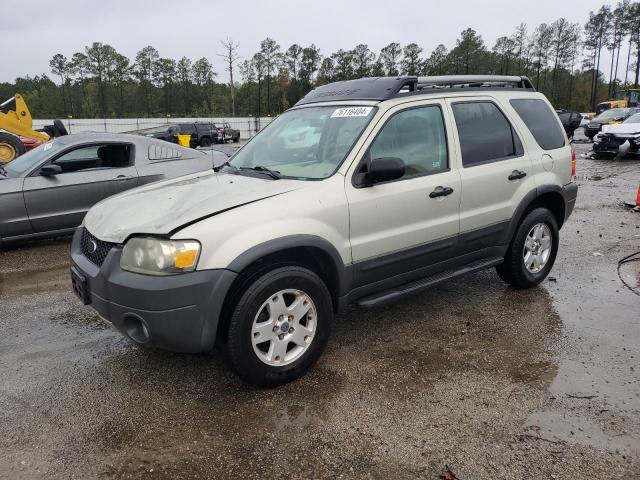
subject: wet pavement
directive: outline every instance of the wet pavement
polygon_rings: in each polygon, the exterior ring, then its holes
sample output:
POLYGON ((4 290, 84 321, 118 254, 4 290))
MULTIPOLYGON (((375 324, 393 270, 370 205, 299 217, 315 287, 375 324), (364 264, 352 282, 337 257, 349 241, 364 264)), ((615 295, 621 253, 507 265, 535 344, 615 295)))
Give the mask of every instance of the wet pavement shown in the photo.
MULTIPOLYGON (((578 160, 579 195, 576 210, 561 232, 560 253, 550 277, 538 288, 523 292, 507 287, 492 270, 443 284, 416 298, 373 311, 352 309, 336 318, 329 347, 312 373, 294 383, 271 391, 244 386, 226 367, 221 355, 183 355, 137 349, 100 321, 90 308, 81 306, 70 290, 68 276, 68 239, 39 242, 0 251, 0 478, 439 478, 446 464, 459 479, 584 479, 640 478, 640 261, 617 266, 620 259, 640 250, 640 215, 624 207, 622 201, 634 199, 640 176, 640 161, 578 160)), ((589 145, 576 145, 579 154, 589 145)))

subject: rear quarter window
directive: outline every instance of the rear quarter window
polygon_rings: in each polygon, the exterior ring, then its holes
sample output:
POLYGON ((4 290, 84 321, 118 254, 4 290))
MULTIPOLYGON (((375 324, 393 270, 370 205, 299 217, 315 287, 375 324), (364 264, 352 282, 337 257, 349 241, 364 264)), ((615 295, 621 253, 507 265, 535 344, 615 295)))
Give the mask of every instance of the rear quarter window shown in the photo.
POLYGON ((563 147, 565 144, 565 136, 563 131, 558 122, 557 114, 551 110, 547 103, 539 99, 511 99, 510 103, 532 134, 540 147, 545 150, 551 150, 563 147))

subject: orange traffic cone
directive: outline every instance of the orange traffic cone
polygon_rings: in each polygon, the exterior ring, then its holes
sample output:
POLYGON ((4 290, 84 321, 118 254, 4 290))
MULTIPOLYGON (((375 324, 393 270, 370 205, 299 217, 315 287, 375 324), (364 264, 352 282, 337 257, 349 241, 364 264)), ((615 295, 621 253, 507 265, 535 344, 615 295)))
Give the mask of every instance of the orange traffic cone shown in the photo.
POLYGON ((624 203, 627 207, 631 208, 635 211, 636 211, 640 212, 640 184, 638 187, 635 203, 631 201, 625 201, 624 203))

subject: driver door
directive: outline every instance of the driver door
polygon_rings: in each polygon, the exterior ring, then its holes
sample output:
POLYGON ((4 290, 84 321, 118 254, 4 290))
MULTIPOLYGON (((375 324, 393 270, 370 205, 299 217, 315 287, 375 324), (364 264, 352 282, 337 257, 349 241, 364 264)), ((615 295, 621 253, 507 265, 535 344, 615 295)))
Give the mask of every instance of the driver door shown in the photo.
POLYGON ((116 193, 136 186, 138 181, 137 173, 133 164, 133 146, 126 144, 100 144, 96 145, 86 145, 67 151, 51 161, 48 165, 58 165, 62 172, 51 176, 42 176, 39 170, 32 173, 24 182, 24 200, 34 232, 43 232, 70 229, 80 225, 88 209, 96 203, 116 193))
POLYGON ((359 186, 353 181, 364 167, 364 162, 359 163, 351 178, 345 179, 350 215, 350 235, 356 287, 391 278, 396 275, 419 270, 451 257, 454 253, 459 232, 460 177, 456 162, 455 149, 446 127, 444 102, 432 101, 413 104, 409 107, 402 105, 390 110, 383 119, 383 125, 369 146, 363 158, 399 158, 405 163, 405 175, 399 179, 368 186, 359 186))

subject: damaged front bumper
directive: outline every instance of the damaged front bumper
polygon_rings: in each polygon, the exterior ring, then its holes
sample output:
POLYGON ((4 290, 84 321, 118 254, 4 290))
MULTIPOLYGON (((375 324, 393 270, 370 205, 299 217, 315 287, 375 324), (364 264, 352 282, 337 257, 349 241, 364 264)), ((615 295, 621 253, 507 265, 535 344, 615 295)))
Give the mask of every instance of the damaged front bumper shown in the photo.
POLYGON ((596 154, 609 154, 614 155, 618 158, 621 158, 628 154, 636 155, 640 155, 640 137, 636 136, 624 136, 609 134, 600 134, 594 139, 593 150, 596 154))
POLYGON ((73 290, 83 303, 88 304, 121 333, 136 343, 181 352, 197 353, 211 350, 214 345, 220 315, 225 297, 237 274, 224 269, 197 271, 176 275, 158 276, 146 275, 125 271, 120 266, 121 246, 112 246, 101 265, 94 263, 83 254, 81 246, 82 227, 78 227, 74 236, 71 248, 71 277, 73 290))

